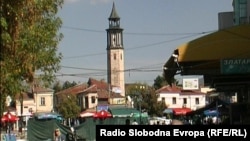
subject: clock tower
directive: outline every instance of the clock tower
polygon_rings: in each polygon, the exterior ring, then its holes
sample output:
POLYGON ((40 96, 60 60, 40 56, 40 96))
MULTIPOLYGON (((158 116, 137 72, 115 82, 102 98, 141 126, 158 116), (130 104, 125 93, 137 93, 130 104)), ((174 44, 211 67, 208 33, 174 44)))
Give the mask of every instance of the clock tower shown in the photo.
POLYGON ((113 2, 113 5, 111 13, 108 19, 109 21, 109 27, 110 28, 106 29, 107 33, 107 70, 108 84, 114 87, 118 88, 117 91, 119 93, 123 96, 125 96, 125 89, 124 70, 124 57, 123 38, 123 30, 124 29, 120 28, 120 18, 115 8, 115 4, 113 2))

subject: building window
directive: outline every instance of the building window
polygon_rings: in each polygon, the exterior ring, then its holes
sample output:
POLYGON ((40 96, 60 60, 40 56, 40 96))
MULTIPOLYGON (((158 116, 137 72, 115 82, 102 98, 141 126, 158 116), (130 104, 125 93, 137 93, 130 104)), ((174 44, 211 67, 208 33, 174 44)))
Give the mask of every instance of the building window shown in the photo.
POLYGON ((96 97, 95 96, 91 96, 91 102, 94 103, 95 103, 96 99, 96 97))
POLYGON ((116 60, 116 54, 114 54, 114 60, 116 60))
POLYGON ((199 105, 200 101, 199 103, 199 98, 195 98, 195 104, 198 105, 199 105))
POLYGON ((183 104, 187 104, 187 98, 183 98, 183 104))
POLYGON ((43 106, 45 106, 45 97, 41 97, 40 101, 40 105, 43 106))
POLYGON ((172 100, 172 104, 176 104, 176 97, 173 97, 172 100))

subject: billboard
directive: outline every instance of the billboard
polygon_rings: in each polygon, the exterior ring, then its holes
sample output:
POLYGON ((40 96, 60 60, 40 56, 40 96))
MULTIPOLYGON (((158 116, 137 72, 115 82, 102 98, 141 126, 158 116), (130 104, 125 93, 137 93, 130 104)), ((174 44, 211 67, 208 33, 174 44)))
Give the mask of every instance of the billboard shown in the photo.
POLYGON ((199 88, 199 78, 183 78, 183 90, 198 90, 199 88))

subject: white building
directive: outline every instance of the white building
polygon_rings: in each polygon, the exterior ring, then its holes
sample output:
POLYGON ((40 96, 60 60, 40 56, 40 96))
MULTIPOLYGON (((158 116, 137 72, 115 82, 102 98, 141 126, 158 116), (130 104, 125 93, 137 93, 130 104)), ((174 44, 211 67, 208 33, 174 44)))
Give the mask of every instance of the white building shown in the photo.
POLYGON ((165 103, 168 107, 169 108, 190 108, 191 110, 195 110, 204 107, 206 104, 206 93, 204 93, 199 90, 182 90, 182 88, 173 85, 172 87, 168 85, 169 86, 165 86, 158 90, 156 92, 158 96, 158 101, 161 101, 165 103))

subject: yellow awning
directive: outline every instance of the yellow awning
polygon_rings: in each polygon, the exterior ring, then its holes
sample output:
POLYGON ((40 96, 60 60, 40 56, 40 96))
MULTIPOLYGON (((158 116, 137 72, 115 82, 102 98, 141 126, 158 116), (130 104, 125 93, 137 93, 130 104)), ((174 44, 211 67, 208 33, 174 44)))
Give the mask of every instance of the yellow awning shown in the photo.
POLYGON ((205 36, 196 39, 179 46, 174 50, 174 54, 178 55, 177 60, 174 56, 170 56, 169 60, 165 63, 164 68, 164 76, 170 85, 172 79, 176 73, 180 69, 180 65, 184 69, 188 69, 188 72, 191 72, 191 70, 199 70, 200 74, 202 70, 209 72, 209 71, 220 72, 220 59, 231 59, 250 58, 250 24, 244 24, 246 25, 235 26, 215 32, 205 36))
POLYGON ((207 61, 224 59, 235 58, 249 58, 250 56, 250 24, 246 24, 246 25, 235 26, 233 27, 218 31, 191 41, 182 45, 177 48, 179 56, 178 59, 179 62, 201 61, 207 61))

